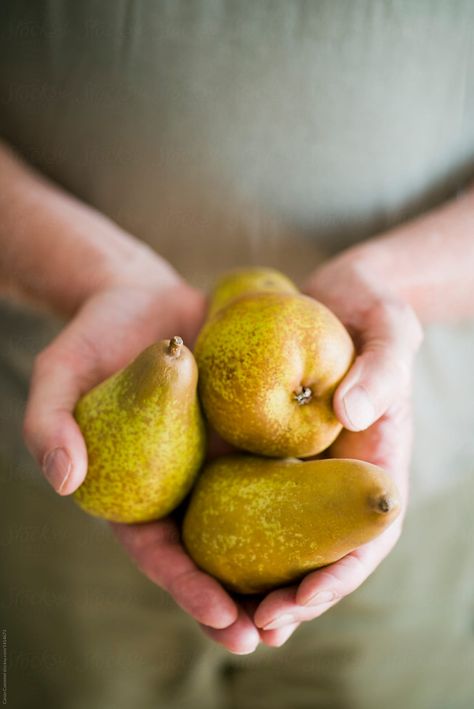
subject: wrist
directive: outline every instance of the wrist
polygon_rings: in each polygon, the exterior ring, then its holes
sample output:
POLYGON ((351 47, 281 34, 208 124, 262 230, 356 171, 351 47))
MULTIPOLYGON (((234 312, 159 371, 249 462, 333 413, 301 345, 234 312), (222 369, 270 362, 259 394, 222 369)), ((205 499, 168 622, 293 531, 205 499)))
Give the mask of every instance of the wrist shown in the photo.
POLYGON ((85 301, 92 301, 96 298, 100 298, 105 294, 117 294, 126 302, 130 300, 136 303, 138 298, 143 304, 143 312, 152 312, 157 307, 172 315, 174 333, 182 336, 188 346, 192 346, 196 336, 204 320, 207 307, 207 297, 201 290, 192 286, 173 269, 171 265, 144 244, 137 242, 137 252, 128 259, 127 263, 108 263, 95 290, 89 293, 85 301))
POLYGON ((114 243, 113 247, 104 259, 88 295, 93 295, 98 291, 102 291, 106 289, 127 287, 156 292, 164 291, 187 285, 184 280, 170 264, 146 244, 122 232, 121 238, 114 243))
POLYGON ((389 277, 384 277, 371 249, 365 245, 353 247, 338 254, 317 268, 310 276, 305 286, 304 290, 317 299, 327 303, 330 307, 340 303, 346 305, 355 297, 358 302, 359 306, 363 306, 360 300, 367 301, 366 306, 370 305, 375 300, 388 297, 397 298, 397 293, 389 277))
POLYGON ((474 228, 474 192, 472 188, 460 197, 449 201, 432 210, 398 226, 351 249, 337 258, 349 271, 357 265, 357 269, 366 280, 376 283, 412 308, 422 323, 427 324, 434 322, 454 322, 464 319, 472 319, 474 312, 472 269, 474 264, 474 242, 472 235, 474 228))
POLYGON ((390 299, 394 301, 401 301, 416 310, 416 303, 415 290, 409 287, 411 281, 406 271, 409 266, 399 259, 398 255, 394 249, 389 247, 383 238, 378 238, 361 243, 342 252, 324 264, 313 273, 308 282, 308 286, 316 297, 318 292, 322 293, 329 292, 336 294, 341 291, 341 297, 346 299, 349 292, 358 298, 364 293, 367 300, 390 299))
POLYGON ((0 144, 0 245, 3 256, 0 266, 0 280, 2 289, 11 294, 49 308, 61 315, 68 317, 74 314, 82 304, 98 292, 110 287, 127 285, 143 288, 149 283, 156 288, 168 288, 183 281, 174 269, 148 247, 123 230, 109 218, 72 196, 27 165, 6 146, 0 144))
POLYGON ((427 309, 426 305, 433 296, 433 287, 431 283, 427 283, 423 273, 423 267, 413 259, 413 255, 405 238, 405 233, 403 229, 395 229, 387 234, 369 240, 358 245, 341 255, 341 263, 345 269, 356 274, 360 282, 368 286, 375 295, 382 295, 410 307, 421 321, 426 323, 428 319, 426 315, 427 309))
POLYGON ((324 264, 311 275, 306 288, 309 294, 322 302, 338 316, 351 333, 359 336, 367 330, 371 321, 392 323, 401 320, 406 330, 411 332, 413 341, 421 342, 422 331, 417 312, 410 301, 403 292, 399 291, 388 273, 379 268, 372 249, 361 246, 341 253, 333 259, 324 264))

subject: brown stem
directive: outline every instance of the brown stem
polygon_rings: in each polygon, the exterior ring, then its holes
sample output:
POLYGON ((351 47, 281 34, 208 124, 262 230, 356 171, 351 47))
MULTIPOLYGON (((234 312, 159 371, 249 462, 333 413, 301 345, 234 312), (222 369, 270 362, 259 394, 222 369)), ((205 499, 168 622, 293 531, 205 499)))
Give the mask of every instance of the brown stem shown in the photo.
POLYGON ((296 391, 294 397, 300 406, 308 403, 312 400, 312 390, 308 387, 302 387, 297 393, 296 391))
POLYGON ((183 339, 179 336, 174 336, 170 341, 168 347, 168 355, 175 357, 179 357, 181 353, 183 345, 183 339))
POLYGON ((389 496, 385 495, 380 495, 376 501, 375 507, 378 512, 385 514, 393 510, 396 505, 395 501, 389 496))

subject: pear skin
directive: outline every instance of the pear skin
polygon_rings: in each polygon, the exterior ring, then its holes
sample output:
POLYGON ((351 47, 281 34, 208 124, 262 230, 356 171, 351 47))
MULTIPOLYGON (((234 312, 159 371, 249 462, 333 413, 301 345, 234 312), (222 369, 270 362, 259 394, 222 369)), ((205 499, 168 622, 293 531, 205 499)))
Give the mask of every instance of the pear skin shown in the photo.
POLYGON ((183 525, 183 541, 189 553, 199 567, 219 580, 231 590, 244 594, 259 593, 298 580, 308 572, 336 561, 361 545, 377 537, 394 521, 400 510, 399 494, 393 481, 381 468, 358 460, 327 459, 310 461, 276 460, 240 455, 222 457, 206 466, 195 485, 183 525))
POLYGON ((205 431, 197 395, 198 372, 193 355, 184 345, 180 337, 150 345, 127 367, 109 378, 87 393, 76 405, 75 416, 86 442, 88 454, 88 472, 85 480, 74 495, 76 501, 86 512, 112 521, 132 523, 149 521, 165 516, 179 504, 188 492, 203 461, 205 450, 205 431))
POLYGON ((241 296, 216 312, 204 325, 197 340, 195 354, 200 373, 199 392, 205 413, 212 426, 223 439, 240 449, 257 454, 275 457, 310 457, 326 449, 343 429, 333 411, 332 400, 335 390, 353 361, 354 347, 350 336, 340 321, 324 305, 302 294, 285 292, 260 292, 241 296))
POLYGON ((261 267, 248 267, 227 272, 218 281, 211 295, 208 319, 237 298, 250 293, 263 292, 278 292, 299 293, 296 285, 285 275, 274 269, 261 267))

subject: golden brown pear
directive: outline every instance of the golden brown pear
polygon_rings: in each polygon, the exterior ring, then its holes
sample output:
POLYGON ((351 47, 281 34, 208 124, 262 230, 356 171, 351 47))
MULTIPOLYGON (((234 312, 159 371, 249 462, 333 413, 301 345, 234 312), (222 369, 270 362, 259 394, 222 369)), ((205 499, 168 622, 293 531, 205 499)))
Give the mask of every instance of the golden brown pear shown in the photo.
POLYGON ((312 298, 288 291, 248 292, 216 309, 200 332, 195 350, 200 375, 199 388, 202 404, 209 421, 221 437, 238 448, 258 454, 277 457, 310 457, 326 449, 343 429, 333 411, 332 400, 335 390, 352 363, 354 352, 352 340, 343 325, 329 309, 312 298))
POLYGON ((298 293, 297 286, 286 276, 275 269, 260 267, 248 267, 227 272, 218 281, 211 295, 211 301, 208 315, 209 319, 218 311, 237 298, 250 293, 261 292, 279 292, 298 293))
POLYGON ((109 378, 85 395, 77 404, 75 416, 86 442, 88 453, 88 472, 85 480, 75 494, 75 499, 82 508, 91 514, 110 520, 129 523, 153 520, 166 515, 180 503, 189 490, 202 463, 205 451, 205 432, 197 395, 197 368, 192 353, 185 347, 181 338, 175 337, 152 345, 145 350, 127 367, 109 378))
POLYGON ((259 593, 297 580, 310 571, 338 560, 354 549, 376 537, 388 527, 398 515, 400 507, 398 492, 392 479, 379 467, 357 460, 330 459, 309 461, 277 460, 241 455, 220 458, 206 467, 195 485, 183 525, 183 537, 186 548, 198 566, 221 581, 231 590, 242 593, 259 593))

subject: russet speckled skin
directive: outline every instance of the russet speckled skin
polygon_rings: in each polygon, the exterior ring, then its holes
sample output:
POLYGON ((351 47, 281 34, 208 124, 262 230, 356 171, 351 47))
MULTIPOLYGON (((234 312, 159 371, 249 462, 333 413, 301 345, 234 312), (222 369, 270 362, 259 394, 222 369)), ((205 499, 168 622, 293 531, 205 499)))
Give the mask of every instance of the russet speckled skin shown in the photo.
POLYGON ((354 352, 352 340, 343 325, 324 305, 299 293, 281 292, 255 293, 242 296, 216 312, 206 323, 200 333, 195 350, 200 375, 199 390, 204 410, 211 424, 224 439, 238 448, 255 453, 275 457, 310 457, 328 448, 342 429, 332 409, 332 398, 336 388, 352 363, 354 352), (294 396, 305 387, 311 388, 311 400, 301 405, 294 396))
POLYGON ((170 354, 168 340, 151 345, 145 350, 126 368, 112 376, 85 395, 77 404, 75 416, 86 442, 88 453, 88 470, 86 479, 74 495, 79 505, 89 513, 112 521, 133 523, 157 519, 169 513, 180 503, 191 487, 205 455, 205 430, 197 396, 197 368, 192 353, 182 344, 178 356, 170 354))
POLYGON ((298 293, 299 291, 293 282, 285 275, 273 269, 260 267, 252 267, 254 268, 237 269, 227 273, 219 279, 212 293, 208 317, 209 319, 219 310, 226 306, 233 300, 240 296, 254 292, 279 292, 298 293))
POLYGON ((224 583, 229 589, 241 593, 259 593, 297 580, 310 571, 333 562, 382 533, 398 515, 400 508, 398 491, 393 481, 381 468, 361 461, 332 459, 311 461, 277 460, 241 455, 222 457, 206 466, 195 485, 183 525, 183 537, 186 548, 198 566, 224 583))

